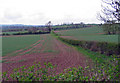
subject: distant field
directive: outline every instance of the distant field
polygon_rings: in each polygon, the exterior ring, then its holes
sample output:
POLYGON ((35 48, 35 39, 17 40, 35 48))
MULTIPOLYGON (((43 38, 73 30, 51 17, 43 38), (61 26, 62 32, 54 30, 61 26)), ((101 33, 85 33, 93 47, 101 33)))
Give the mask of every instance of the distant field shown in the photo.
POLYGON ((40 35, 29 35, 27 36, 14 36, 6 37, 2 37, 2 56, 6 56, 5 55, 14 51, 19 50, 31 45, 32 44, 36 43, 39 39, 40 41, 41 36, 40 38, 40 35))
POLYGON ((78 29, 66 30, 60 31, 56 31, 57 33, 62 35, 64 37, 68 37, 68 35, 70 39, 73 38, 79 40, 95 41, 99 41, 103 42, 101 41, 109 42, 118 43, 118 35, 104 35, 104 33, 102 29, 102 28, 95 27, 92 27, 88 28, 84 28, 78 29))
POLYGON ((1 32, 4 34, 10 34, 10 35, 21 32, 21 33, 26 32, 28 31, 15 31, 13 32, 1 32))

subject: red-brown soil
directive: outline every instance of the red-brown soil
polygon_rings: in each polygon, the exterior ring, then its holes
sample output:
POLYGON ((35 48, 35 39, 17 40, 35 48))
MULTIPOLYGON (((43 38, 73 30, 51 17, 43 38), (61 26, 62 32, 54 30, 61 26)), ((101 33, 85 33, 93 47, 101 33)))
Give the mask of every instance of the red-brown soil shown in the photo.
POLYGON ((57 68, 56 69, 57 73, 62 72, 63 69, 73 67, 77 67, 79 65, 83 67, 88 66, 86 65, 92 64, 92 63, 91 59, 90 59, 76 50, 76 49, 65 44, 55 38, 50 35, 49 36, 48 34, 43 36, 43 40, 38 40, 40 41, 39 43, 34 45, 33 47, 28 49, 24 51, 24 53, 20 52, 22 53, 22 56, 19 52, 17 56, 7 56, 2 60, 6 60, 7 63, 2 63, 2 70, 3 72, 7 71, 10 74, 14 68, 17 68, 24 65, 29 66, 33 65, 35 61, 36 63, 40 62, 42 66, 44 63, 45 62, 51 62, 53 64, 57 64, 57 68), (87 60, 88 62, 85 61, 87 60))

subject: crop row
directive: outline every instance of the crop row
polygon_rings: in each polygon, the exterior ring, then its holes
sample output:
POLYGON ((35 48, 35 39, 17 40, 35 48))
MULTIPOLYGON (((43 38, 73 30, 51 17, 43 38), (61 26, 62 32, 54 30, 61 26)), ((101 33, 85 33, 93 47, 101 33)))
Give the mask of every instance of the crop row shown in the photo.
MULTIPOLYGON (((3 72, 2 77, 3 79, 2 80, 3 82, 8 80, 21 81, 119 81, 119 75, 120 73, 118 72, 119 70, 118 64, 115 64, 111 66, 111 64, 100 64, 99 66, 97 65, 98 61, 96 59, 96 63, 95 67, 91 68, 88 66, 87 66, 84 68, 80 66, 77 68, 74 67, 66 69, 62 72, 58 74, 56 74, 55 67, 56 69, 56 65, 52 65, 51 63, 44 63, 44 67, 41 67, 40 63, 36 63, 33 65, 29 67, 23 66, 19 68, 15 69, 14 68, 14 73, 11 73, 10 77, 7 76, 7 72, 3 72)), ((115 62, 119 60, 117 58, 113 58, 112 63, 117 63, 115 62)))

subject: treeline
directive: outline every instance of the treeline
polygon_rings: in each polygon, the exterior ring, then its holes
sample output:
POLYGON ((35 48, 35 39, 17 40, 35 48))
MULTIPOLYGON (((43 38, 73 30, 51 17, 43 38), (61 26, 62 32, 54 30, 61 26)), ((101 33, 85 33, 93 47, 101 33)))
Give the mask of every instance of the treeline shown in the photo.
POLYGON ((54 25, 49 28, 47 26, 41 25, 4 25, 2 26, 2 30, 3 34, 0 34, 4 36, 5 35, 21 35, 36 34, 47 34, 51 32, 53 30, 62 30, 75 29, 89 27, 100 26, 97 24, 87 24, 82 23, 78 24, 68 24, 54 25), (9 34, 9 32, 17 32, 15 33, 9 34))
MULTIPOLYGON (((2 25, 2 32, 8 32, 21 31, 29 31, 27 30, 32 29, 37 30, 35 29, 40 30, 45 30, 43 29, 48 28, 44 25, 24 25, 20 24, 16 24, 14 25, 2 25)), ((54 25, 50 27, 52 30, 59 30, 70 29, 80 28, 84 27, 82 28, 87 27, 99 26, 97 25, 99 24, 88 24, 81 23, 77 24, 64 24, 58 25, 54 25)))
POLYGON ((52 30, 62 30, 73 29, 82 28, 89 27, 100 26, 102 24, 87 24, 81 23, 75 24, 71 23, 73 24, 68 24, 56 25, 52 27, 52 30))
POLYGON ((110 35, 119 34, 120 30, 120 23, 105 23, 102 25, 103 31, 106 33, 104 34, 110 35))
POLYGON ((16 24, 14 25, 2 25, 2 32, 7 32, 20 31, 27 30, 31 28, 41 28, 45 26, 39 25, 24 25, 20 24, 16 24))
POLYGON ((5 33, 2 34, 2 36, 6 36, 13 35, 24 35, 37 34, 49 34, 51 32, 44 32, 40 31, 38 32, 20 32, 11 34, 5 33))

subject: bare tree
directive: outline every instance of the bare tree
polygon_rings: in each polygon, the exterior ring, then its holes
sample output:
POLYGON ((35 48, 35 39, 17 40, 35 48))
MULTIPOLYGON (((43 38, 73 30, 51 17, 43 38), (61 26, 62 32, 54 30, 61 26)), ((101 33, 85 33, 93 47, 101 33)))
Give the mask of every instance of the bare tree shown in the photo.
POLYGON ((115 20, 119 22, 120 22, 120 0, 102 0, 103 4, 101 5, 102 7, 101 13, 98 14, 99 18, 99 20, 106 22, 104 23, 109 22, 115 22, 115 20))
POLYGON ((51 32, 51 21, 49 21, 46 25, 48 28, 49 32, 51 32))
POLYGON ((103 2, 101 6, 102 6, 102 8, 101 13, 98 13, 98 17, 97 18, 105 23, 104 24, 102 27, 105 33, 110 35, 111 34, 117 34, 119 32, 119 28, 120 28, 118 24, 116 23, 120 23, 120 0, 102 0, 102 2, 103 2))

